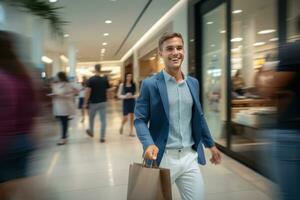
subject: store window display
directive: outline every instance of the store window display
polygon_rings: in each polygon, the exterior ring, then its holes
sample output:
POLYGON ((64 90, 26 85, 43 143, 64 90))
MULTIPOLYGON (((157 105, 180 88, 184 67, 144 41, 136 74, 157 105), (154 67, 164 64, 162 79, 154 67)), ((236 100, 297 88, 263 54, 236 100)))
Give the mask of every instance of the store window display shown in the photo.
POLYGON ((232 37, 231 41, 232 47, 231 51, 232 55, 232 86, 231 117, 232 127, 231 146, 231 150, 238 153, 243 157, 252 162, 257 167, 261 169, 267 169, 268 162, 261 162, 261 155, 266 152, 270 147, 269 136, 264 130, 274 126, 276 122, 276 103, 273 99, 263 95, 259 90, 256 83, 259 76, 263 73, 266 75, 264 81, 272 74, 278 63, 278 41, 277 0, 267 0, 263 1, 255 0, 251 1, 239 0, 233 0, 232 19, 233 19, 232 28, 232 37))

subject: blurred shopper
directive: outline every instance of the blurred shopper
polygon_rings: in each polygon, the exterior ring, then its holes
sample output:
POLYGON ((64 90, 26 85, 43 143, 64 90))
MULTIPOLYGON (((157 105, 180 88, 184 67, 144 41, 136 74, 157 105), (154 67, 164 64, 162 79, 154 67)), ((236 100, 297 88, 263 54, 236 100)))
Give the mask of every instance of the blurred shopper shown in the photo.
POLYGON ((184 46, 182 37, 180 33, 166 33, 159 39, 159 54, 162 58, 165 65, 165 69, 150 78, 143 80, 139 96, 136 102, 135 111, 135 120, 134 122, 138 137, 143 146, 144 152, 144 158, 147 160, 156 160, 159 166, 170 169, 172 183, 176 184, 183 200, 204 200, 204 189, 202 176, 198 166, 198 162, 203 165, 206 164, 202 143, 209 149, 212 155, 211 162, 218 165, 221 161, 221 154, 215 146, 202 111, 199 99, 199 84, 197 80, 184 74, 181 70, 181 65, 184 58, 184 46))
MULTIPOLYGON (((300 184, 300 53, 300 40, 291 43, 287 43, 279 48, 279 64, 276 72, 261 72, 258 79, 258 86, 261 90, 261 94, 267 97, 272 98, 277 101, 278 119, 276 137, 276 157, 277 162, 276 169, 278 169, 276 176, 278 180, 278 183, 282 200, 296 200, 300 198, 300 192, 299 188, 300 184)), ((298 32, 300 35, 300 15, 298 18, 298 32)))
POLYGON ((58 81, 52 85, 52 93, 48 96, 52 96, 53 102, 53 113, 59 120, 60 121, 62 130, 61 131, 61 138, 57 144, 60 145, 64 145, 68 136, 68 130, 70 117, 75 114, 74 95, 74 89, 70 83, 69 82, 67 76, 65 72, 58 72, 57 75, 58 81))
POLYGON ((81 83, 80 84, 78 89, 79 91, 78 107, 78 109, 82 110, 81 111, 81 118, 82 116, 81 120, 82 124, 85 120, 85 109, 83 105, 84 105, 84 101, 85 93, 86 82, 87 80, 85 76, 84 76, 81 83))
POLYGON ((239 68, 236 72, 236 73, 232 79, 232 82, 233 90, 235 93, 235 95, 233 96, 240 95, 238 96, 243 96, 245 92, 244 91, 245 86, 245 82, 243 78, 240 73, 240 72, 239 68))
POLYGON ((0 31, 0 113, 0 200, 9 199, 8 195, 11 193, 7 188, 13 190, 18 188, 11 187, 15 184, 12 184, 8 187, 4 187, 5 183, 12 180, 26 177, 27 169, 30 155, 31 155, 33 148, 32 130, 37 109, 35 94, 30 78, 23 65, 18 58, 15 52, 13 42, 14 34, 8 32, 0 31))
POLYGON ((89 129, 86 130, 86 133, 91 137, 95 136, 94 135, 94 120, 97 112, 99 112, 100 118, 101 131, 100 134, 100 141, 101 143, 105 142, 106 120, 106 111, 107 91, 109 88, 109 84, 107 78, 105 77, 100 76, 101 69, 101 65, 96 63, 95 68, 95 75, 88 79, 86 86, 85 94, 84 107, 89 109, 89 129))
POLYGON ((120 130, 120 134, 123 134, 123 129, 125 124, 128 120, 129 117, 130 129, 129 136, 135 136, 133 132, 133 126, 134 112, 135 100, 136 86, 134 82, 133 81, 133 77, 132 73, 127 73, 125 74, 124 83, 121 83, 118 90, 118 97, 121 99, 123 99, 123 118, 120 130))
MULTIPOLYGON (((300 198, 300 121, 300 46, 300 40, 293 43, 290 43, 281 47, 279 57, 280 61, 276 78, 273 80, 276 80, 274 84, 278 87, 278 107, 279 115, 278 126, 277 149, 278 164, 279 172, 278 171, 279 184, 281 192, 281 196, 283 200, 295 200, 300 198)), ((298 33, 300 36, 300 15, 298 18, 298 33)))

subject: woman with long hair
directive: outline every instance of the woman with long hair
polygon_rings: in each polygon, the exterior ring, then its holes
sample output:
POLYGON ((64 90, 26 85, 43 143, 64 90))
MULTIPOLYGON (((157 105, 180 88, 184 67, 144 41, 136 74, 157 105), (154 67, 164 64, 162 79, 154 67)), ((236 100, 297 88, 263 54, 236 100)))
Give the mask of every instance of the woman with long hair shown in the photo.
POLYGON ((128 120, 129 117, 130 123, 130 129, 129 136, 135 137, 133 136, 135 136, 133 132, 133 127, 134 111, 135 101, 136 95, 135 97, 136 90, 136 86, 134 82, 133 81, 133 77, 132 73, 126 73, 125 75, 124 82, 120 84, 118 92, 118 97, 123 100, 123 116, 122 123, 120 129, 120 134, 123 134, 123 129, 125 124, 128 120))
POLYGON ((69 82, 67 76, 65 72, 58 72, 57 75, 58 81, 52 85, 52 93, 48 95, 53 97, 53 113, 56 118, 60 120, 62 130, 61 133, 61 138, 57 144, 58 145, 64 145, 68 136, 67 134, 68 130, 70 116, 74 115, 75 109, 74 101, 73 100, 74 94, 74 90, 72 86, 69 82))

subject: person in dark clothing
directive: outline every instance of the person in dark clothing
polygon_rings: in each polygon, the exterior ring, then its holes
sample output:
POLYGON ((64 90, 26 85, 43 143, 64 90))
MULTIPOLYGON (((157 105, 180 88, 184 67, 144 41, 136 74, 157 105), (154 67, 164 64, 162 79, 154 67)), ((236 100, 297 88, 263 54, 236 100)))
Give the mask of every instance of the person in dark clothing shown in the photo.
MULTIPOLYGON (((300 53, 300 40, 292 42, 279 46, 279 63, 275 72, 261 73, 259 80, 266 80, 264 81, 260 81, 258 85, 263 95, 269 98, 273 98, 277 103, 277 110, 278 112, 276 130, 275 134, 276 138, 274 142, 276 148, 274 153, 276 173, 275 175, 280 191, 280 196, 282 200, 294 200, 299 199, 300 193, 299 187, 300 183, 300 103, 300 53)), ((298 16, 298 32, 300 35, 300 16, 298 16)))
POLYGON ((88 79, 86 84, 85 97, 84 106, 85 108, 89 108, 89 129, 86 130, 86 133, 91 137, 93 137, 94 133, 94 121, 96 113, 99 112, 100 118, 101 127, 100 136, 100 142, 105 142, 106 120, 106 110, 107 92, 109 88, 109 84, 107 78, 105 77, 100 76, 101 69, 101 65, 96 63, 95 68, 95 75, 88 79))
MULTIPOLYGON (((280 48, 279 57, 280 62, 277 71, 277 75, 274 79, 276 82, 279 89, 277 93, 278 102, 278 114, 277 141, 276 141, 278 165, 278 183, 282 200, 294 200, 299 199, 300 193, 299 187, 300 183, 300 53, 300 40, 295 41, 295 42, 284 45, 280 48)), ((300 14, 298 17, 298 34, 300 34, 300 14)))
POLYGON ((136 95, 135 97, 136 90, 136 86, 134 82, 133 81, 133 75, 130 73, 126 73, 125 76, 124 81, 125 82, 120 84, 118 92, 118 97, 121 99, 123 99, 123 118, 122 123, 120 129, 120 134, 123 134, 123 130, 124 126, 128 120, 129 117, 130 123, 130 129, 129 136, 130 136, 134 137, 135 135, 133 133, 133 127, 134 111, 135 101, 136 95))

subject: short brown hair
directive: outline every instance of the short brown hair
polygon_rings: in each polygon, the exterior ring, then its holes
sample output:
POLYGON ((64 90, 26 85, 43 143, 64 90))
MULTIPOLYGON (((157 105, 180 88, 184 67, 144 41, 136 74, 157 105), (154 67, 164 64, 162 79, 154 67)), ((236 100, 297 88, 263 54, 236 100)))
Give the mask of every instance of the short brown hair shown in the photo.
POLYGON ((95 66, 95 70, 96 72, 100 72, 101 70, 101 64, 96 64, 95 66))
POLYGON ((176 37, 181 39, 184 44, 183 38, 181 34, 177 32, 167 32, 165 33, 160 37, 158 46, 160 51, 161 49, 162 51, 162 45, 166 40, 176 37))

